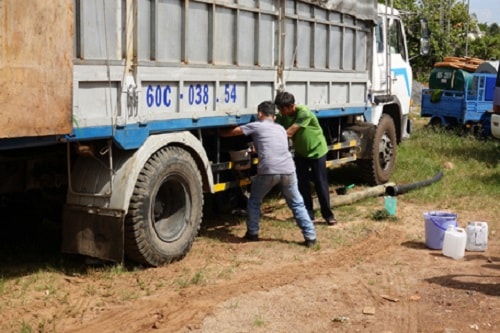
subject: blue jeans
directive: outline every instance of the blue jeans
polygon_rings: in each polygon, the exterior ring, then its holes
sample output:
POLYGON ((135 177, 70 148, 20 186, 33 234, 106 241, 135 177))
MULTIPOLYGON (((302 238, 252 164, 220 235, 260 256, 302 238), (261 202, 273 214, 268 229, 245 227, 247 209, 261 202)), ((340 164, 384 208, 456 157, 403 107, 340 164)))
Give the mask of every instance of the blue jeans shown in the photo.
POLYGON ((256 175, 251 186, 251 191, 247 206, 247 232, 253 235, 257 235, 259 231, 259 224, 261 212, 261 205, 264 198, 274 186, 279 185, 288 206, 292 211, 297 224, 300 228, 305 239, 308 240, 316 240, 316 234, 314 225, 309 216, 304 204, 304 201, 298 189, 298 183, 296 173, 288 174, 264 175, 256 175))

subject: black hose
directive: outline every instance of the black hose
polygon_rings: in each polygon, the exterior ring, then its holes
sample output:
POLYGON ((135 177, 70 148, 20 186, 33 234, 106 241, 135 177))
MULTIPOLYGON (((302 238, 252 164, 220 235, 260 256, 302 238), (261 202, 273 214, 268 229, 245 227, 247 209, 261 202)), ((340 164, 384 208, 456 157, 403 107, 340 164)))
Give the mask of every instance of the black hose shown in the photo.
POLYGON ((408 184, 401 185, 387 186, 385 191, 386 195, 391 196, 397 196, 398 194, 402 194, 407 192, 411 190, 426 186, 438 181, 442 178, 443 174, 440 170, 433 178, 426 180, 408 184))

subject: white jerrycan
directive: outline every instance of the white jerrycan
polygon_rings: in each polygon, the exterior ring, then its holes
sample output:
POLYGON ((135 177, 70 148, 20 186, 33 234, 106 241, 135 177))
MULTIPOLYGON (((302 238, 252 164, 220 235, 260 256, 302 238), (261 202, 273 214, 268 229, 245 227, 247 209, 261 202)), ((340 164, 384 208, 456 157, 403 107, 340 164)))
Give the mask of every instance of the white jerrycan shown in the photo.
POLYGON ((464 257, 465 248, 466 242, 466 234, 465 229, 459 227, 449 226, 445 232, 443 243, 443 247, 442 251, 444 256, 450 257, 454 259, 459 259, 464 257))

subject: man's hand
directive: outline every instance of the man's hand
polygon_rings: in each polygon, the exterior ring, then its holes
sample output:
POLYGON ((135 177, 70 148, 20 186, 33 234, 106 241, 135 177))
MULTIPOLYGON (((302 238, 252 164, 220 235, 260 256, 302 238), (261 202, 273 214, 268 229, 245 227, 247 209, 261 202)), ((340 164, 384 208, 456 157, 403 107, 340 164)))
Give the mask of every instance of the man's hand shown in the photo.
POLYGON ((289 138, 293 137, 293 136, 301 127, 299 125, 295 124, 291 125, 286 131, 287 131, 287 135, 289 138))
POLYGON ((222 137, 229 137, 234 136, 243 135, 243 132, 239 126, 232 128, 226 128, 220 129, 219 135, 222 137))

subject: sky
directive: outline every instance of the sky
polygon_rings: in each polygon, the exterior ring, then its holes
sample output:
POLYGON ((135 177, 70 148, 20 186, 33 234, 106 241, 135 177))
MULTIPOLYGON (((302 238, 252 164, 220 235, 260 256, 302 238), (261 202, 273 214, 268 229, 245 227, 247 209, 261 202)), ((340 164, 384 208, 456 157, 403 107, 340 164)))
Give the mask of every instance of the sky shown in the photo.
POLYGON ((469 2, 469 14, 475 13, 478 19, 478 23, 487 23, 489 24, 496 23, 500 25, 500 16, 499 12, 500 6, 500 0, 468 0, 464 0, 465 5, 469 2))

